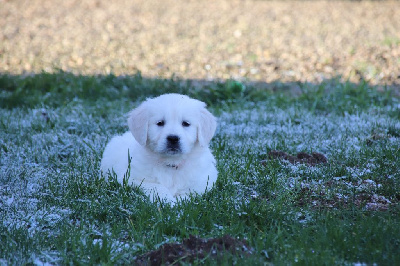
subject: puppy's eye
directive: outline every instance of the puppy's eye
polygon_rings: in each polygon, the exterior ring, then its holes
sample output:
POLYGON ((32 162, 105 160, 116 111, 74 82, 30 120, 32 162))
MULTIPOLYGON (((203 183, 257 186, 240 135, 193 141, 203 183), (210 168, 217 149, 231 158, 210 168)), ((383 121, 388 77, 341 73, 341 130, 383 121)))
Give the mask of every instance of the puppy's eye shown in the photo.
POLYGON ((165 125, 165 121, 163 120, 159 121, 155 124, 160 127, 161 127, 165 125))
POLYGON ((182 124, 183 127, 189 127, 190 125, 190 123, 186 121, 183 121, 182 124))

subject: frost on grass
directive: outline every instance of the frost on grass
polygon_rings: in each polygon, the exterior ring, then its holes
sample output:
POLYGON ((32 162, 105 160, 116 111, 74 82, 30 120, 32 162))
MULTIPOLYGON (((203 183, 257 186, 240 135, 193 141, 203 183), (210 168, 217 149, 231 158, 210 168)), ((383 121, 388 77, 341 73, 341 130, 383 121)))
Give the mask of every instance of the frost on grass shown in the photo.
MULTIPOLYGON (((264 180, 275 179, 276 191, 296 191, 300 196, 297 200, 300 205, 310 205, 327 207, 342 206, 350 203, 362 206, 369 210, 386 210, 392 201, 379 194, 384 188, 380 181, 374 181, 382 169, 378 169, 374 162, 384 153, 394 154, 399 152, 400 140, 397 134, 390 135, 390 128, 400 128, 399 121, 382 114, 376 110, 371 110, 363 113, 338 115, 333 114, 323 115, 314 114, 306 110, 293 107, 286 109, 272 108, 267 105, 259 104, 229 113, 223 113, 220 118, 218 135, 223 136, 226 146, 235 148, 231 149, 238 152, 237 156, 253 154, 255 158, 261 159, 266 168, 260 171, 255 162, 243 172, 247 177, 245 182, 236 182, 238 191, 247 191, 239 194, 239 198, 257 194, 260 190, 259 185, 264 180), (266 155, 273 150, 279 150, 291 154, 302 153, 322 153, 327 157, 328 165, 311 166, 298 160, 285 160, 281 161, 281 171, 276 173, 268 168, 268 160, 273 160, 266 155), (380 131, 380 138, 373 137, 380 131), (253 178, 255 182, 247 182, 253 178)), ((394 172, 386 173, 388 179, 393 175, 399 178, 399 169, 394 172)), ((239 167, 245 168, 247 162, 238 160, 239 167)), ((397 169, 393 161, 389 168, 397 169)), ((263 193, 258 193, 261 198, 263 193)))
MULTIPOLYGON (((338 115, 319 115, 297 108, 278 109, 259 102, 256 106, 250 104, 230 113, 220 115, 217 135, 212 144, 217 157, 221 178, 225 178, 233 189, 234 209, 241 216, 249 215, 242 208, 252 200, 267 200, 290 195, 299 206, 332 207, 353 203, 358 204, 367 210, 383 210, 395 201, 387 194, 383 194, 390 182, 399 178, 398 167, 393 166, 394 160, 383 162, 378 158, 384 154, 389 155, 399 151, 399 136, 400 122, 373 110, 365 113, 338 115), (319 152, 327 157, 329 165, 311 166, 283 161, 264 165, 259 164, 271 150, 281 150, 290 154, 319 152)), ((80 241, 102 248, 106 243, 115 258, 118 254, 141 248, 130 242, 128 247, 124 237, 117 237, 108 231, 105 235, 96 226, 85 228, 86 221, 73 218, 74 205, 89 209, 109 201, 114 211, 127 209, 127 205, 108 199, 116 196, 116 192, 108 191, 110 195, 102 195, 103 201, 99 198, 91 199, 88 192, 84 198, 78 190, 99 174, 98 169, 100 157, 109 137, 127 130, 123 112, 116 107, 90 107, 78 104, 57 109, 22 110, 0 110, 0 226, 10 235, 22 231, 26 233, 25 241, 33 243, 25 251, 16 249, 10 241, 4 254, 12 254, 16 265, 27 262, 58 263, 60 253, 49 246, 44 247, 39 244, 41 239, 51 239, 61 234, 61 226, 67 224, 83 228, 85 234, 80 241), (102 116, 97 108, 109 108, 106 119, 102 116), (76 186, 71 186, 71 178, 77 178, 76 186)), ((306 223, 312 219, 309 212, 297 212, 292 215, 301 223, 306 223)), ((0 261, 8 261, 10 257, 0 257, 0 261)), ((103 206, 106 214, 111 207, 103 206)), ((132 213, 133 207, 126 212, 132 213)), ((217 230, 222 230, 217 224, 217 230)))
MULTIPOLYGON (((343 153, 346 155, 351 155, 353 151, 358 151, 365 145, 365 141, 371 136, 372 129, 377 128, 387 129, 391 125, 400 126, 400 122, 389 118, 387 116, 376 114, 372 111, 359 114, 346 114, 342 116, 332 114, 328 115, 316 115, 303 109, 293 108, 283 109, 269 108, 261 106, 257 107, 253 107, 249 110, 234 111, 233 113, 223 113, 219 120, 219 134, 237 140, 229 144, 240 147, 245 146, 259 149, 278 149, 282 147, 293 153, 308 151, 318 151, 328 155, 339 153, 343 153), (240 137, 240 142, 236 139, 240 137)), ((399 141, 393 137, 392 141, 399 141)))
MULTIPOLYGON (((26 241, 31 241, 35 247, 35 241, 40 241, 41 237, 50 238, 57 237, 61 225, 69 222, 69 217, 72 211, 62 203, 62 195, 56 195, 59 191, 63 192, 68 182, 70 164, 77 168, 88 169, 93 168, 104 145, 107 140, 107 136, 103 134, 105 124, 99 118, 93 119, 92 115, 86 108, 76 107, 52 110, 25 110, 17 109, 0 111, 0 226, 12 235, 16 232, 26 232, 26 241)), ((57 252, 50 250, 43 250, 37 254, 29 254, 31 262, 52 262, 57 261, 57 252)), ((9 250, 8 255, 15 253, 12 257, 16 264, 23 263, 17 261, 23 251, 9 250)), ((99 173, 86 171, 81 174, 88 177, 99 173)), ((122 122, 117 119, 118 123, 122 122)))

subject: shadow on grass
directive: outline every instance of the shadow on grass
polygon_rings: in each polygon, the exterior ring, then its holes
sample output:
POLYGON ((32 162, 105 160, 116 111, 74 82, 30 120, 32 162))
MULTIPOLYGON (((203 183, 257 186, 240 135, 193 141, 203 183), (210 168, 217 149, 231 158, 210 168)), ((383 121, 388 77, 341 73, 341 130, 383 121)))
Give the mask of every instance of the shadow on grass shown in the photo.
POLYGON ((365 82, 358 84, 347 82, 341 82, 339 77, 325 81, 319 84, 307 83, 289 83, 275 82, 271 83, 259 82, 243 82, 232 80, 227 80, 222 82, 201 80, 184 80, 175 78, 165 79, 145 78, 140 73, 124 76, 106 75, 84 76, 61 71, 56 73, 43 73, 28 75, 16 75, 4 73, 0 73, 0 108, 10 109, 19 107, 26 108, 35 108, 47 106, 52 107, 63 106, 77 99, 92 103, 101 100, 113 101, 124 98, 129 99, 133 102, 165 93, 178 93, 185 94, 203 101, 213 107, 222 107, 240 102, 249 101, 257 102, 272 99, 279 106, 300 102, 309 107, 311 111, 334 112, 351 112, 374 106, 382 107, 399 101, 399 86, 374 87, 365 82))

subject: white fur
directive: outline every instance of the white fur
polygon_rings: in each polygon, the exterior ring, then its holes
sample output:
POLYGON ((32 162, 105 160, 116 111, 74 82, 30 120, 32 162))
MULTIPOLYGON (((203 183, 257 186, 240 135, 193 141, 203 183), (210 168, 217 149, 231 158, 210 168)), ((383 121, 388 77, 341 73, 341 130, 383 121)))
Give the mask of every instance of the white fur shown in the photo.
POLYGON ((128 180, 130 184, 140 185, 154 200, 157 193, 160 198, 174 201, 180 197, 184 198, 190 192, 202 193, 211 188, 217 178, 217 171, 215 165, 215 160, 208 146, 216 128, 216 118, 206 109, 206 105, 202 102, 179 94, 165 94, 156 98, 148 99, 130 113, 128 123, 130 131, 120 136, 113 137, 104 150, 103 157, 101 163, 101 169, 104 175, 113 171, 117 174, 118 182, 122 182, 128 169, 128 152, 131 161, 130 166, 130 175, 128 180))

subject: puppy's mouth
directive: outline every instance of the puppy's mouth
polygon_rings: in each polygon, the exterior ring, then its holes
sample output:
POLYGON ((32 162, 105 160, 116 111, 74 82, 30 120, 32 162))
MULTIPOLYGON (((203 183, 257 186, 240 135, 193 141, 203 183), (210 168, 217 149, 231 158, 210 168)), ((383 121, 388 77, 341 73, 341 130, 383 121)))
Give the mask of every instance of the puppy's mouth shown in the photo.
POLYGON ((173 151, 169 150, 164 153, 167 155, 179 155, 182 153, 179 151, 173 151))
POLYGON ((180 148, 179 144, 177 145, 171 145, 169 143, 164 151, 166 154, 171 155, 181 154, 182 152, 181 148, 180 148))

